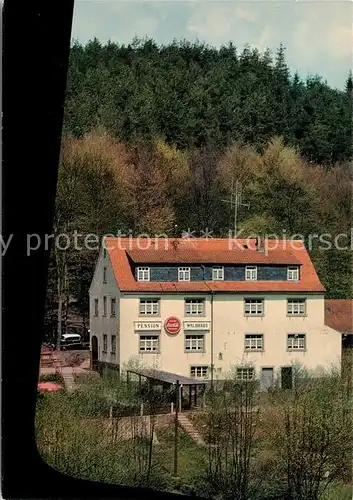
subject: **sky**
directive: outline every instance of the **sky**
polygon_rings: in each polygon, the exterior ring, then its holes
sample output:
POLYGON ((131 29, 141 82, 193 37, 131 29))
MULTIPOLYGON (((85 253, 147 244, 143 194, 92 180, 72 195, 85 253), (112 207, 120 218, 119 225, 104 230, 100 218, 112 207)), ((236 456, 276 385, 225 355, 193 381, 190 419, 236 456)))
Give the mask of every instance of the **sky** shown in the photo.
POLYGON ((112 41, 122 44, 130 43, 134 36, 154 38, 158 44, 167 44, 174 39, 205 42, 217 48, 232 41, 241 51, 245 44, 258 48, 262 53, 268 46, 274 53, 282 41, 286 49, 286 60, 292 72, 297 71, 304 78, 308 75, 319 74, 330 86, 342 89, 349 71, 352 67, 353 43, 352 23, 353 19, 353 1, 316 0, 295 0, 271 1, 251 0, 241 2, 230 0, 221 1, 201 0, 128 0, 75 0, 72 37, 82 43, 96 37, 102 42, 112 41))

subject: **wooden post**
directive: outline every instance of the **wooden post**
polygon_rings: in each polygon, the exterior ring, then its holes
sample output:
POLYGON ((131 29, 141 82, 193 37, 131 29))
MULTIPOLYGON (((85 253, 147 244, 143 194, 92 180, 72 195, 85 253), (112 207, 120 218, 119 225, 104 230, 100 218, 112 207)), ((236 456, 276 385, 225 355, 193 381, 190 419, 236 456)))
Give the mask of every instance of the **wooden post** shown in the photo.
POLYGON ((175 412, 174 411, 174 404, 175 403, 171 402, 171 413, 175 412))
POLYGON ((174 447, 174 476, 177 477, 178 473, 178 417, 179 403, 179 399, 180 393, 179 395, 180 387, 179 380, 177 380, 176 383, 175 393, 176 393, 175 417, 175 426, 174 447))
POLYGON ((140 416, 144 416, 143 415, 144 406, 143 403, 141 403, 140 410, 140 416))
POLYGON ((182 408, 183 394, 183 389, 182 385, 180 385, 179 394, 179 410, 180 414, 182 412, 182 408))

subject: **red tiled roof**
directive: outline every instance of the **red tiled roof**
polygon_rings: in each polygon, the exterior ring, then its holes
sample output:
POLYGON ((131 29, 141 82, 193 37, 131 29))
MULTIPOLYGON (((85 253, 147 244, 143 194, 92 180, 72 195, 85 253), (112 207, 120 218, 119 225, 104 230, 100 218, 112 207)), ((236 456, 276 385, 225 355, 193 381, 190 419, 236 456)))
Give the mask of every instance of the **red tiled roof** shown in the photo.
POLYGON ((162 238, 153 240, 125 238, 112 238, 106 237, 106 244, 118 286, 121 291, 140 292, 152 292, 156 293, 169 292, 227 292, 325 292, 324 288, 320 282, 314 267, 302 241, 298 240, 268 240, 266 250, 263 254, 255 249, 255 240, 208 239, 204 238, 196 239, 166 239, 162 238), (130 265, 129 258, 136 262, 155 263, 159 262, 200 263, 206 262, 210 263, 285 264, 301 265, 301 278, 299 282, 289 281, 250 281, 168 282, 140 282, 136 281, 130 265), (243 248, 246 243, 249 248, 243 248))
POLYGON ((180 249, 149 249, 145 250, 135 249, 127 252, 132 261, 136 263, 175 263, 202 264, 206 263, 211 264, 227 264, 231 263, 254 264, 266 264, 301 265, 300 261, 289 252, 279 249, 269 251, 267 255, 254 249, 232 250, 221 250, 217 251, 209 250, 200 250, 184 248, 180 249))
POLYGON ((325 300, 325 324, 330 327, 342 333, 353 333, 353 300, 349 299, 350 300, 335 300, 325 300))

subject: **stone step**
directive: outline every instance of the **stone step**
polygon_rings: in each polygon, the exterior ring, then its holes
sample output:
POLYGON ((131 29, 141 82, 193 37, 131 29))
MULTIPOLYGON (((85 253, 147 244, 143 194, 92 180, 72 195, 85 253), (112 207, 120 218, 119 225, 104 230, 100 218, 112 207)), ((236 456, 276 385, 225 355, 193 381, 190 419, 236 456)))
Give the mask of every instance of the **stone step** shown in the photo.
POLYGON ((179 419, 179 424, 184 430, 197 444, 202 445, 204 444, 204 441, 198 432, 195 428, 193 424, 186 415, 180 414, 179 419))

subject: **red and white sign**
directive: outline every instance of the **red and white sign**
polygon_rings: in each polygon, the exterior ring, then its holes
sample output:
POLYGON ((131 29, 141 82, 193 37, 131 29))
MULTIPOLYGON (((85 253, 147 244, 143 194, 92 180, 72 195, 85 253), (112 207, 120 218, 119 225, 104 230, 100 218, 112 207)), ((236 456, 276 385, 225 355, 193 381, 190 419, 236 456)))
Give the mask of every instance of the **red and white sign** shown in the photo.
POLYGON ((168 317, 164 324, 164 327, 167 333, 172 334, 178 334, 180 331, 181 327, 181 323, 179 319, 175 317, 168 317))

